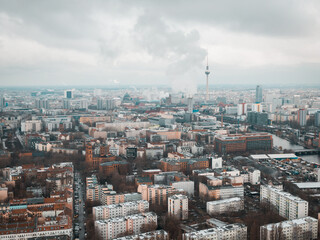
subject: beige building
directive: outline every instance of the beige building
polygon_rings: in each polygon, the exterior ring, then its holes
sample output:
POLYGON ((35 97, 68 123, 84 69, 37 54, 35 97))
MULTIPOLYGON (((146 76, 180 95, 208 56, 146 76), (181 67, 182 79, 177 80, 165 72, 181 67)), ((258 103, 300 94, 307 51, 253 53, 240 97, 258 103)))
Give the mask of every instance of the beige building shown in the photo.
POLYGON ((168 196, 175 191, 175 188, 171 187, 173 186, 163 185, 146 185, 142 184, 138 186, 138 190, 137 191, 142 194, 142 199, 145 200, 149 201, 150 204, 155 204, 162 205, 160 204, 166 205, 167 203, 168 196))

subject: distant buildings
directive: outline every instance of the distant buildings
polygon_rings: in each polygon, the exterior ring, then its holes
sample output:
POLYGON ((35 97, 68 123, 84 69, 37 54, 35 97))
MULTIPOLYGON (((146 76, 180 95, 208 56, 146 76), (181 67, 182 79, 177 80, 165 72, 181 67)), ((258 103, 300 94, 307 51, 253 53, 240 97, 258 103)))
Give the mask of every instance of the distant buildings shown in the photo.
POLYGON ((264 203, 264 201, 269 203, 278 211, 279 215, 286 218, 290 220, 298 218, 300 218, 308 216, 308 202, 298 197, 294 196, 289 193, 285 192, 282 190, 271 186, 261 185, 260 188, 260 201, 264 203))

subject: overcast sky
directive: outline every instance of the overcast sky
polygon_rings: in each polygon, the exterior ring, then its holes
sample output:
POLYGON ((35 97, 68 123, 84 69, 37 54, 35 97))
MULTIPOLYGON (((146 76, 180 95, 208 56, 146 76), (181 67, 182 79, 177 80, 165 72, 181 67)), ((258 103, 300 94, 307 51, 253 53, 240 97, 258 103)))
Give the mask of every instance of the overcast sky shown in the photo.
POLYGON ((75 1, 39 0, 18 1, 12 0, 0 0, 0 86, 39 86, 43 85, 72 86, 86 85, 95 86, 151 85, 164 84, 180 89, 186 87, 190 88, 205 83, 205 70, 207 52, 209 55, 209 65, 211 70, 210 85, 233 84, 266 84, 295 85, 300 84, 311 85, 320 84, 320 1, 270 0, 216 0, 198 1, 190 0, 157 0, 99 1, 79 0, 75 1))

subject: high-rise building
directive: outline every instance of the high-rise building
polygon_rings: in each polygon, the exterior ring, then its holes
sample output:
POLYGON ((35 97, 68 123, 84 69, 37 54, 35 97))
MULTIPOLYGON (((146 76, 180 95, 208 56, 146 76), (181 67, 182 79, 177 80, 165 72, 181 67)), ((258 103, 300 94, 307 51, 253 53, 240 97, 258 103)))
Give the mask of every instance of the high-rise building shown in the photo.
POLYGON ((97 99, 97 108, 98 110, 102 110, 103 108, 103 99, 97 99))
POLYGON ((168 211, 169 215, 177 218, 178 219, 184 220, 188 218, 188 197, 184 195, 180 194, 175 195, 171 196, 168 199, 168 211))
POLYGON ((68 99, 72 99, 73 97, 73 90, 65 90, 64 95, 64 97, 68 99))
POLYGON ((70 101, 71 100, 65 99, 63 101, 63 109, 70 109, 71 108, 70 101))
POLYGON ((1 101, 0 104, 0 108, 2 108, 6 107, 6 102, 4 97, 1 97, 0 100, 1 101))
POLYGON ((257 85, 256 88, 256 103, 261 103, 263 99, 262 88, 260 85, 257 85))
POLYGON ((188 97, 188 113, 192 113, 193 111, 193 98, 192 97, 188 97))
POLYGON ((297 120, 300 126, 304 126, 306 125, 307 111, 306 109, 299 109, 297 113, 297 120))
POLYGON ((320 111, 317 111, 315 114, 315 126, 319 127, 320 125, 320 111))
POLYGON ((247 113, 247 104, 245 103, 241 103, 237 105, 237 115, 239 116, 248 114, 247 113))

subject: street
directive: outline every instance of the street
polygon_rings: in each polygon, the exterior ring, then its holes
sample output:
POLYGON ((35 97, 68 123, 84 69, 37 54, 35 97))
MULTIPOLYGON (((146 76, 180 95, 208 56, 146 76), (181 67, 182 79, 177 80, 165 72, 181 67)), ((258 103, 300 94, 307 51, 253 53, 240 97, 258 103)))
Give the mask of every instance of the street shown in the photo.
POLYGON ((75 238, 78 238, 82 240, 85 239, 85 222, 84 201, 85 198, 84 193, 84 184, 82 181, 78 172, 76 172, 75 175, 75 187, 74 191, 75 195, 74 202, 74 234, 75 238))

